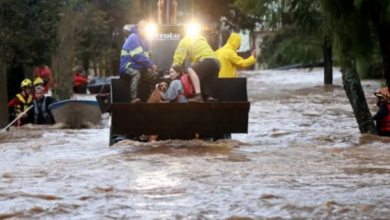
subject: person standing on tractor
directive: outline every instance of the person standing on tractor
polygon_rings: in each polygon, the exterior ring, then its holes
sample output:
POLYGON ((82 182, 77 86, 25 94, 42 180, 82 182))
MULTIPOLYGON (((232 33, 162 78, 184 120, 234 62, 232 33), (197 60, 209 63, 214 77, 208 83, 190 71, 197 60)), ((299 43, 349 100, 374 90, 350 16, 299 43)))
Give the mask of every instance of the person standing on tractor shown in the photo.
POLYGON ((139 91, 140 80, 144 80, 152 83, 158 78, 157 67, 149 58, 149 49, 147 46, 145 38, 146 38, 147 34, 146 30, 147 22, 142 19, 136 26, 131 28, 131 33, 122 47, 120 65, 120 79, 130 80, 130 85, 131 93, 130 91, 131 102, 134 103, 140 102, 138 91, 139 91))
POLYGON ((52 75, 51 71, 49 67, 43 64, 39 66, 34 69, 35 78, 39 77, 43 80, 44 84, 44 93, 47 94, 48 94, 52 83, 52 75))
POLYGON ((188 35, 188 34, 180 41, 173 58, 174 62, 173 62, 172 66, 178 65, 181 66, 184 62, 186 57, 188 57, 191 64, 192 65, 188 68, 188 72, 196 94, 194 97, 189 99, 189 102, 203 102, 204 100, 209 101, 213 101, 213 82, 218 76, 220 69, 220 63, 215 53, 204 37, 198 34, 188 35))
POLYGON ((216 51, 216 54, 221 64, 221 68, 219 74, 219 78, 233 78, 237 76, 237 68, 246 68, 256 63, 255 55, 255 51, 253 51, 251 57, 244 59, 238 55, 236 51, 240 48, 241 42, 241 37, 236 33, 232 33, 229 38, 226 44, 221 48, 216 51))
MULTIPOLYGON (((14 108, 14 111, 15 117, 21 116, 19 115, 24 112, 31 106, 33 99, 31 95, 30 96, 31 91, 32 83, 30 79, 24 79, 21 83, 20 88, 21 86, 21 93, 17 94, 16 97, 9 102, 8 105, 9 108, 14 108)), ((14 125, 16 126, 20 126, 28 123, 29 122, 27 112, 20 118, 21 119, 16 121, 14 125)))
POLYGON ((389 93, 384 91, 387 91, 387 88, 385 89, 378 90, 374 93, 377 98, 377 105, 379 108, 378 112, 376 114, 373 118, 376 122, 377 134, 380 136, 389 136, 390 138, 390 112, 389 93))

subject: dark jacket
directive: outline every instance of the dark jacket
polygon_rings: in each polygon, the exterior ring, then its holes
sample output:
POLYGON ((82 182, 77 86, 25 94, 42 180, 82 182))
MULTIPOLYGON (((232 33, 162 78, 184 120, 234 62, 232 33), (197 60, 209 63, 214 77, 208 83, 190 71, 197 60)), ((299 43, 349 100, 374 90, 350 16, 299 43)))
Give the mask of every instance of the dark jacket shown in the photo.
POLYGON ((35 99, 33 102, 34 107, 30 110, 28 114, 34 124, 41 124, 39 125, 46 124, 54 124, 55 122, 53 118, 49 109, 49 106, 54 103, 58 101, 52 97, 48 96, 45 96, 40 100, 35 99))

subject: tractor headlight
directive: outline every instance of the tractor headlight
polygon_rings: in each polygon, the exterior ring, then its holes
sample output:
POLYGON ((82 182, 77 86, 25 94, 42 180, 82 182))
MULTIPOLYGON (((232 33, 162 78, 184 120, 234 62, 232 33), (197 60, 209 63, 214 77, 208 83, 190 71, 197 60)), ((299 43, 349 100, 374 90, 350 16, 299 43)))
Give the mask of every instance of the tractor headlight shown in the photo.
POLYGON ((200 34, 200 25, 195 23, 193 23, 187 26, 187 36, 192 37, 196 36, 200 34))
POLYGON ((148 24, 146 28, 146 32, 147 38, 150 38, 155 36, 157 32, 157 28, 155 24, 148 24))

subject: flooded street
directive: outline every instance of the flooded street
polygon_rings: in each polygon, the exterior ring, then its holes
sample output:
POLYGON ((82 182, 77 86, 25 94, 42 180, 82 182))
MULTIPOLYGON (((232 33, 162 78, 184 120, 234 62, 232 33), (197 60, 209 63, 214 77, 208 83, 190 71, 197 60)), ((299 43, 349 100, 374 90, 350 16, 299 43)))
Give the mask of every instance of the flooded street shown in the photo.
MULTIPOLYGON (((237 219, 388 219, 390 212, 390 139, 369 135, 360 135, 353 113, 342 86, 340 72, 335 69, 333 86, 323 86, 323 69, 316 69, 310 73, 304 70, 247 72, 241 75, 248 77, 248 93, 251 103, 249 134, 233 134, 233 140, 210 143, 198 141, 181 141, 177 140, 153 143, 138 143, 130 141, 123 141, 112 147, 108 147, 109 127, 80 130, 65 130, 41 127, 25 127, 0 135, 0 219, 237 219)), ((375 81, 362 81, 372 113, 376 112, 374 92, 381 85, 375 81)))

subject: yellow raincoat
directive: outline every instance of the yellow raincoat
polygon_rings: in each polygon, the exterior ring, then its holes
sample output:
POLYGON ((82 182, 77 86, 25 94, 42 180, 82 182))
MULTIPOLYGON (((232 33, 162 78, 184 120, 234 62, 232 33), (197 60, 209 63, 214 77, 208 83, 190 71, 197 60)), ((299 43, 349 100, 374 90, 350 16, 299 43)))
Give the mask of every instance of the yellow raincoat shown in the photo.
POLYGON ((239 56, 238 55, 236 51, 239 49, 241 42, 241 37, 236 33, 232 33, 234 34, 231 34, 226 44, 221 48, 216 51, 216 54, 221 65, 221 68, 219 73, 219 77, 222 78, 227 78, 236 77, 236 75, 237 67, 244 68, 246 68, 254 64, 255 64, 256 60, 254 56, 250 56, 249 58, 245 59, 239 56))
POLYGON ((215 53, 207 41, 203 36, 192 37, 186 36, 179 43, 174 55, 174 60, 173 65, 182 65, 186 57, 188 57, 191 64, 196 64, 199 60, 207 58, 214 59, 218 60, 217 59, 217 57, 215 53))

